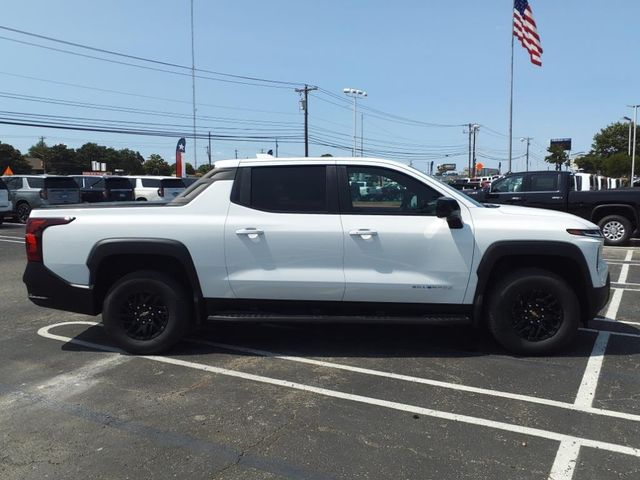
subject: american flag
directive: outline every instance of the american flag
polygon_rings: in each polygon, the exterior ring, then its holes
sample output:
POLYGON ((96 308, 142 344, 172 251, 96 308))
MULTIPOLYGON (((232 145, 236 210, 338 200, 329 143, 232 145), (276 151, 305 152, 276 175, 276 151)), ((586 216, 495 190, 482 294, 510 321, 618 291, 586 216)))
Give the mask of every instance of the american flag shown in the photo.
POLYGON ((519 39, 523 47, 529 52, 532 63, 538 66, 542 66, 541 57, 543 51, 537 31, 531 8, 527 0, 514 0, 514 18, 513 35, 519 39))

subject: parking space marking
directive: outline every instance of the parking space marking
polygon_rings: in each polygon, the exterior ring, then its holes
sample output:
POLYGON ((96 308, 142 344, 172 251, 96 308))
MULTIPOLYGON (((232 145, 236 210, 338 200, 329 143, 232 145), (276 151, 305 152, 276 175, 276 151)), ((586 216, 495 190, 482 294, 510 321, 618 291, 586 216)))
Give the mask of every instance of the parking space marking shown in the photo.
POLYGON ((621 289, 613 288, 613 293, 611 297, 607 311, 605 314, 605 318, 615 320, 621 302, 623 290, 621 289))
MULTIPOLYGON (((593 346, 574 404, 584 408, 591 408, 593 403, 608 343, 611 336, 611 332, 600 331, 593 346)), ((576 464, 580 453, 581 445, 577 443, 561 442, 556 455, 549 478, 568 480, 572 479, 576 464)), ((606 314, 606 321, 615 322, 622 298, 622 290, 615 289, 606 314)), ((622 264, 617 284, 626 284, 630 264, 622 264)), ((626 262, 632 261, 633 250, 627 250, 625 257, 626 262)))
MULTIPOLYGON (((621 336, 623 336, 633 338, 640 338, 640 334, 634 333, 622 332, 608 331, 606 332, 612 335, 621 336)), ((590 328, 580 328, 581 331, 586 331, 590 332, 599 333, 603 331, 603 330, 594 329, 590 328)), ((604 320, 598 319, 599 320, 603 321, 604 320)), ((619 322, 622 323, 624 322, 619 322)))
POLYGON ((0 240, 1 242, 12 243, 24 244, 25 243, 24 240, 20 240, 20 237, 2 236, 0 236, 0 240))
POLYGON ((574 403, 577 406, 588 408, 592 406, 606 350, 610 336, 610 332, 600 331, 597 337, 586 367, 585 372, 574 403))
MULTIPOLYGON (((445 420, 489 428, 561 442, 574 443, 582 447, 588 447, 623 454, 640 458, 640 448, 637 448, 579 437, 536 428, 517 425, 465 415, 447 412, 365 396, 359 395, 258 375, 228 369, 204 364, 167 357, 155 356, 142 356, 130 355, 128 356, 158 362, 256 382, 308 392, 315 393, 322 396, 355 402, 445 420)), ((37 331, 40 336, 47 338, 109 352, 125 354, 122 350, 117 348, 50 333, 49 330, 61 326, 77 324, 84 325, 96 325, 96 322, 77 321, 79 322, 64 322, 43 327, 37 331)))
POLYGON ((393 373, 331 362, 303 357, 283 355, 274 352, 196 339, 187 339, 189 342, 211 346, 222 349, 289 361, 374 376, 449 389, 459 391, 484 395, 537 404, 597 415, 633 421, 640 422, 640 415, 596 408, 591 405, 563 402, 545 398, 526 395, 447 382, 425 378, 393 373))
POLYGON ((549 480, 570 480, 572 479, 580 449, 580 443, 573 441, 561 441, 560 445, 549 476, 549 480))

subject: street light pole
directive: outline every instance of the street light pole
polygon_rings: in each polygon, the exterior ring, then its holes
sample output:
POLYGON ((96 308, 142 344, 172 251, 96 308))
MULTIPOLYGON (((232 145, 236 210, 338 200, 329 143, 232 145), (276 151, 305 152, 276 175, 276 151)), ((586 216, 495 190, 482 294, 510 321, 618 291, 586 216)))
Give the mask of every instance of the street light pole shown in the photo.
POLYGON ((367 92, 358 89, 348 88, 344 88, 343 91, 344 94, 353 98, 353 116, 354 120, 353 139, 353 157, 357 157, 357 97, 367 97, 367 92))
POLYGON ((631 146, 632 130, 632 126, 633 120, 627 116, 623 116, 623 120, 627 121, 629 123, 628 142, 628 155, 631 156, 631 146))
POLYGON ((530 137, 523 137, 525 138, 521 138, 522 143, 523 142, 526 141, 526 169, 525 169, 528 173, 529 161, 529 152, 530 142, 532 138, 530 137))

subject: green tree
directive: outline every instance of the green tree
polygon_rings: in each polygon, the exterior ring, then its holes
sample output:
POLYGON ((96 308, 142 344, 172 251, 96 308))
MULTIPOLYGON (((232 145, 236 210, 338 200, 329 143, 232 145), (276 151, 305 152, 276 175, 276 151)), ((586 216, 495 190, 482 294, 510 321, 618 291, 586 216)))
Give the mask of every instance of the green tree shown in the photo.
POLYGON ((208 172, 213 169, 213 165, 205 164, 203 164, 199 166, 196 172, 197 174, 202 175, 206 174, 208 172))
MULTIPOLYGON (((185 165, 185 173, 188 175, 194 175, 196 174, 196 170, 194 169, 193 165, 187 162, 185 165)), ((176 171, 176 164, 174 163, 170 165, 172 172, 172 174, 177 172, 176 171)), ((198 172, 199 171, 202 166, 198 168, 198 172)))
POLYGON ((10 167, 13 172, 17 174, 31 173, 31 166, 22 155, 19 150, 15 149, 12 145, 0 142, 0 176, 4 172, 7 167, 10 167))
POLYGON ((606 157, 618 153, 628 152, 628 124, 620 122, 615 122, 600 130, 594 137, 592 145, 592 153, 601 157, 606 157))
POLYGON ((144 166, 146 163, 143 156, 139 152, 128 149, 122 149, 118 151, 114 151, 113 165, 112 169, 122 169, 127 174, 133 174, 135 175, 145 173, 145 169, 144 166))
MULTIPOLYGON (((91 170, 93 160, 94 161, 102 163, 107 163, 108 149, 104 146, 89 142, 90 143, 86 143, 76 150, 77 160, 78 164, 85 170, 91 170)), ((112 167, 108 166, 106 167, 110 168, 112 167)))
POLYGON ((592 153, 590 153, 576 159, 575 161, 579 168, 585 172, 590 173, 602 173, 603 169, 603 165, 604 159, 601 157, 592 153))
POLYGON ((604 158, 602 172, 607 176, 616 178, 628 176, 631 170, 631 159, 627 152, 619 152, 604 158))
POLYGON ((74 174, 80 174, 83 170, 81 165, 77 160, 76 150, 68 148, 65 144, 60 144, 49 147, 46 157, 46 167, 47 173, 53 173, 65 175, 74 174))
POLYGON ((547 152, 550 154, 545 157, 546 162, 556 165, 556 169, 560 170, 562 165, 569 161, 569 157, 566 151, 565 151, 559 146, 556 145, 548 147, 547 152))
POLYGON ((175 172, 170 165, 158 154, 151 154, 148 159, 144 162, 143 167, 145 173, 149 175, 170 175, 175 172))

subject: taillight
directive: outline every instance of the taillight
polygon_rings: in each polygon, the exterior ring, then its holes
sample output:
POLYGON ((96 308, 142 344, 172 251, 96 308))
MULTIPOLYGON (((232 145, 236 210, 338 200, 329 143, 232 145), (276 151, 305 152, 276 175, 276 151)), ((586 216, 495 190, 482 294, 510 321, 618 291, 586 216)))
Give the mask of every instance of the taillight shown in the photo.
POLYGON ((46 228, 50 226, 68 224, 76 218, 74 217, 66 217, 62 218, 31 218, 27 219, 25 238, 27 257, 28 261, 33 262, 42 262, 42 233, 46 228))
POLYGON ((157 192, 160 197, 164 197, 164 188, 162 187, 158 189, 157 192))
POLYGON ((40 197, 43 199, 47 199, 48 197, 48 193, 47 189, 41 189, 39 192, 40 197))

